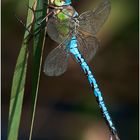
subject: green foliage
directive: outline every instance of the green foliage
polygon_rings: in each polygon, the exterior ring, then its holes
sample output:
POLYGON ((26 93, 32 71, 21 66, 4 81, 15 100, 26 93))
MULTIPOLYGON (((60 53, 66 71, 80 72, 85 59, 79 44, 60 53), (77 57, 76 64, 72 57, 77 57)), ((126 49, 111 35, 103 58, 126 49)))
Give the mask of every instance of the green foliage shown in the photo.
POLYGON ((25 80, 26 76, 27 64, 28 54, 27 49, 27 45, 23 45, 20 52, 17 62, 14 74, 12 88, 11 96, 10 101, 9 119, 8 130, 8 140, 17 140, 19 127, 21 114, 23 100, 25 80))
MULTIPOLYGON (((25 88, 26 75, 28 58, 29 53, 28 50, 28 38, 30 35, 30 34, 25 28, 25 32, 21 48, 17 61, 17 62, 14 73, 12 85, 10 101, 9 117, 8 128, 8 135, 7 139, 10 140, 16 140, 18 139, 18 135, 20 122, 21 114, 22 110, 23 100, 25 88)), ((34 119, 36 105, 38 89, 40 76, 41 66, 42 59, 42 55, 45 38, 45 28, 43 28, 42 31, 37 32, 37 35, 34 36, 33 51, 33 61, 32 80, 32 106, 33 104, 32 111, 32 118, 30 136, 30 140, 32 136, 32 131, 34 119)), ((41 12, 35 12, 35 19, 36 19, 34 23, 36 23, 37 22, 39 18, 43 18, 46 14, 47 9, 46 8, 43 3, 43 1, 38 1, 37 4, 36 8, 39 9, 43 9, 39 11, 41 12)), ((33 25, 34 13, 31 9, 28 9, 27 19, 26 26, 30 32, 32 26, 29 27, 29 25, 33 25)), ((40 25, 36 24, 35 25, 33 31, 34 32, 35 32, 41 28, 40 25)), ((29 0, 28 3, 29 7, 31 7, 34 5, 35 1, 33 0, 29 0)))
MULTIPOLYGON (((45 40, 46 30, 42 30, 44 31, 40 31, 40 33, 35 36, 33 44, 33 60, 32 77, 32 117, 30 133, 29 140, 31 140, 33 128, 35 114, 37 98, 38 94, 39 82, 40 78, 41 66, 42 62, 42 58, 44 46, 45 40)), ((47 8, 43 3, 43 1, 38 1, 36 9, 36 10, 40 12, 36 12, 35 15, 35 19, 37 20, 36 23, 40 21, 41 17, 45 18, 44 17, 46 16, 47 8), (40 10, 41 9, 43 10, 40 10)), ((34 28, 34 32, 36 32, 42 28, 43 28, 45 27, 40 27, 40 25, 39 24, 35 24, 34 28)))

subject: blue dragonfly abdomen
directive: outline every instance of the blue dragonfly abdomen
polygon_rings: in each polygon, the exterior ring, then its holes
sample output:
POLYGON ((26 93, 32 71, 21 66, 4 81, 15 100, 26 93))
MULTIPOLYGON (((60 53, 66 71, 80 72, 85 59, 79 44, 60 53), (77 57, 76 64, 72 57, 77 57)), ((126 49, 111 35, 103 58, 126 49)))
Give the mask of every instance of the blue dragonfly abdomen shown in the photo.
POLYGON ((116 140, 120 140, 119 139, 117 135, 117 131, 113 123, 108 111, 106 106, 105 105, 102 95, 102 94, 94 77, 91 70, 86 61, 80 52, 77 47, 77 40, 76 36, 73 36, 71 39, 70 43, 69 44, 70 52, 74 57, 76 60, 80 65, 85 74, 86 75, 90 85, 93 91, 95 98, 96 96, 97 101, 102 113, 105 120, 111 131, 116 138, 116 140))

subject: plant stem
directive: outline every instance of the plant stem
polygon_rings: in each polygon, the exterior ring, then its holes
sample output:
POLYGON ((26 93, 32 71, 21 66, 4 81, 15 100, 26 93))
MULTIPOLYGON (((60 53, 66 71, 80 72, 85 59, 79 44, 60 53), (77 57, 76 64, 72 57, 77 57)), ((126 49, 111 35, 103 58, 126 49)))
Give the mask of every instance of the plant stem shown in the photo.
MULTIPOLYGON (((46 35, 46 28, 43 28, 45 29, 41 31, 34 37, 33 48, 33 58, 32 75, 32 108, 31 125, 30 129, 29 140, 33 139, 32 138, 32 136, 33 130, 35 117, 36 107, 38 95, 39 84, 40 78, 41 69, 42 63, 42 59, 44 47, 46 35)), ((48 6, 44 5, 42 0, 38 0, 36 10, 40 12, 35 12, 35 17, 36 21, 34 22, 37 22, 41 20, 46 16, 47 12, 47 7, 48 6), (41 11, 39 10, 42 9, 41 11)), ((35 32, 41 28, 40 25, 36 24, 34 26, 34 32, 35 32)))

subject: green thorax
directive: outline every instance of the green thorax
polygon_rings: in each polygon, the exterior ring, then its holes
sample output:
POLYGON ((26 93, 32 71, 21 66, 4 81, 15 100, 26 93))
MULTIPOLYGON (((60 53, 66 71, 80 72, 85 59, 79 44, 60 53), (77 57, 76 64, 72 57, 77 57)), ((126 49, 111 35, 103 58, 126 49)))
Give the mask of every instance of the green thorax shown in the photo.
POLYGON ((56 15, 58 19, 58 20, 63 21, 67 20, 69 18, 68 13, 66 10, 63 10, 56 15))
POLYGON ((59 22, 58 23, 60 24, 57 25, 59 33, 60 33, 60 35, 64 37, 68 35, 70 30, 69 28, 69 24, 68 26, 70 18, 70 14, 68 10, 66 9, 64 9, 57 14, 56 15, 57 18, 59 22))
POLYGON ((57 18, 61 21, 62 21, 66 20, 71 19, 71 16, 72 18, 75 11, 73 8, 74 7, 68 6, 70 7, 67 7, 63 9, 59 12, 56 14, 57 18))
POLYGON ((68 35, 70 32, 70 25, 69 25, 72 19, 71 19, 75 11, 74 11, 73 7, 69 6, 67 7, 66 7, 60 11, 55 15, 57 18, 58 22, 57 29, 60 34, 60 36, 64 37, 68 35))

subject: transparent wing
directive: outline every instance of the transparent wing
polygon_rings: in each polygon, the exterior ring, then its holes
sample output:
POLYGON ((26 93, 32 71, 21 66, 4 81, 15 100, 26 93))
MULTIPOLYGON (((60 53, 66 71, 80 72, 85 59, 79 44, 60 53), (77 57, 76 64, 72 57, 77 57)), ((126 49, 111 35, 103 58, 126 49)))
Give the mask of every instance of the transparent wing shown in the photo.
POLYGON ((96 10, 90 11, 85 12, 78 17, 79 23, 80 26, 79 26, 78 30, 81 31, 86 32, 92 35, 95 35, 99 30, 106 20, 107 19, 111 9, 111 5, 109 1, 110 0, 102 0, 102 2, 94 9, 96 10))
POLYGON ((53 17, 49 18, 47 25, 47 32, 51 39, 58 43, 60 43, 64 41, 70 33, 70 20, 64 20, 63 22, 59 21, 56 17, 53 17))
POLYGON ((99 42, 96 37, 90 36, 83 36, 79 34, 78 36, 77 34, 78 48, 80 51, 82 55, 83 55, 87 62, 91 60, 92 60, 92 59, 95 55, 97 51, 97 50, 99 47, 99 42))
POLYGON ((51 76, 57 76, 61 75, 67 70, 68 64, 68 59, 69 55, 66 50, 66 45, 65 47, 62 43, 62 45, 60 45, 51 51, 47 57, 46 58, 44 66, 44 71, 46 75, 51 76))

